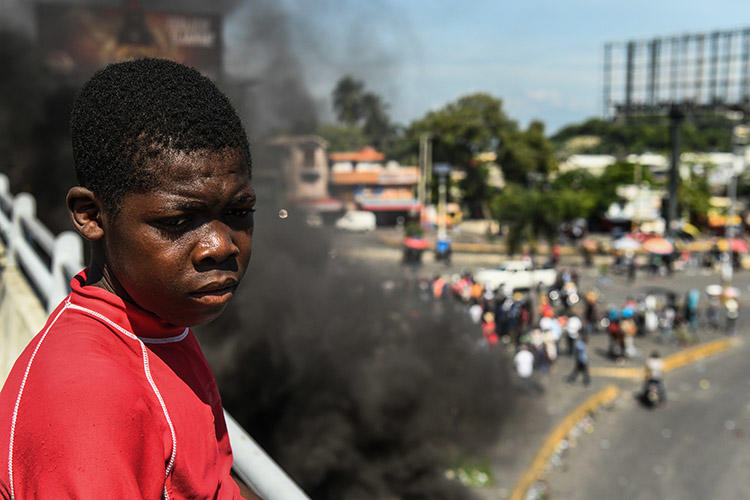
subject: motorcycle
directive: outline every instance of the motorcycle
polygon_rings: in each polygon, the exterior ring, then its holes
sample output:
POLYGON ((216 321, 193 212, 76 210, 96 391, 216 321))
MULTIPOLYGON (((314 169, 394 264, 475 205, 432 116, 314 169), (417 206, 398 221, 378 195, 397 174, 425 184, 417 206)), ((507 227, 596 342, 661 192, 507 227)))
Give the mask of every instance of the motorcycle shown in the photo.
POLYGON ((643 389, 639 395, 639 398, 644 406, 648 408, 655 408, 662 405, 664 403, 658 381, 654 379, 649 379, 645 384, 643 389))

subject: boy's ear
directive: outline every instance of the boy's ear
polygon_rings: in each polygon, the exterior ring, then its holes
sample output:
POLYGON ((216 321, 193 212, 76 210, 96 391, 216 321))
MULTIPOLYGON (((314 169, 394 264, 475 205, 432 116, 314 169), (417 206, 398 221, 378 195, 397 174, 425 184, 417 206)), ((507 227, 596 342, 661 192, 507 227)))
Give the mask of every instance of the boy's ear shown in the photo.
POLYGON ((66 198, 67 205, 76 231, 89 241, 99 241, 104 235, 104 230, 102 224, 102 207, 100 202, 92 191, 84 187, 78 186, 70 188, 66 198))

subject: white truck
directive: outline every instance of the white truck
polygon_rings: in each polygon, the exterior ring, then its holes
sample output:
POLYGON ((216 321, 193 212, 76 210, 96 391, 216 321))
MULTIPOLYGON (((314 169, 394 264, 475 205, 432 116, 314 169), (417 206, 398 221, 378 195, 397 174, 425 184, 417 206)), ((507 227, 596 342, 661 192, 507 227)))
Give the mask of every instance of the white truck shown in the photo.
POLYGON ((503 286, 507 286, 512 290, 527 289, 531 289, 539 285, 547 287, 552 285, 556 282, 557 273, 555 269, 551 268, 532 268, 531 264, 525 261, 517 260, 515 261, 508 261, 494 268, 481 268, 474 273, 474 277, 475 281, 483 285, 486 289, 497 289, 503 286))
POLYGON ((335 223, 335 228, 357 232, 363 232, 374 231, 376 228, 376 217, 373 212, 365 211, 348 211, 339 219, 335 223))

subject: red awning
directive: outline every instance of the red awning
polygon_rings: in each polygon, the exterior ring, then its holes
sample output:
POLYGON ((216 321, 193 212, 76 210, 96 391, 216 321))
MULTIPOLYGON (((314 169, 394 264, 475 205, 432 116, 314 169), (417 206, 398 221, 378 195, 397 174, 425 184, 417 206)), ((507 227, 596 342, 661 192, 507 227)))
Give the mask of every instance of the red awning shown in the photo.
POLYGON ((339 200, 328 197, 322 198, 305 198, 293 200, 293 203, 300 207, 319 212, 334 212, 343 210, 343 203, 339 200))
POLYGON ((360 162, 379 162, 385 160, 385 155, 379 152, 372 147, 368 146, 354 152, 336 152, 329 155, 330 160, 334 162, 351 162, 355 163, 360 162))

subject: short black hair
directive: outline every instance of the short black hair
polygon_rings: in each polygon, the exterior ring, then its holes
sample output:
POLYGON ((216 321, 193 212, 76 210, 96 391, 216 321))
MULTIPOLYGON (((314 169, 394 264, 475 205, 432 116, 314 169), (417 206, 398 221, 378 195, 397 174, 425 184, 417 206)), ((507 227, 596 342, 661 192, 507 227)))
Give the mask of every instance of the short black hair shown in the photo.
POLYGON ((161 154, 171 151, 191 152, 200 150, 221 151, 230 148, 243 154, 250 174, 251 160, 248 141, 242 123, 227 97, 207 78, 194 69, 168 60, 146 58, 133 61, 112 64, 97 72, 83 87, 74 104, 71 115, 71 128, 73 155, 78 182, 95 193, 110 213, 116 214, 123 195, 132 192, 147 192, 157 186, 154 172, 148 168, 161 154))

